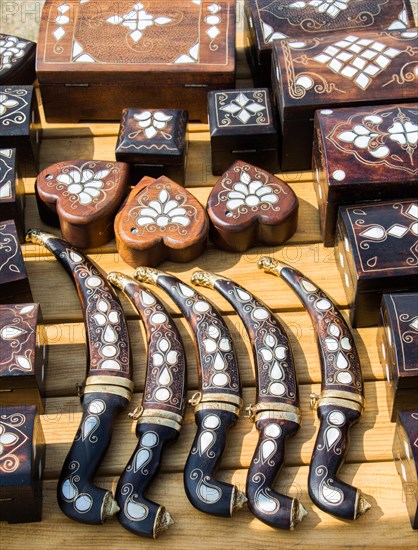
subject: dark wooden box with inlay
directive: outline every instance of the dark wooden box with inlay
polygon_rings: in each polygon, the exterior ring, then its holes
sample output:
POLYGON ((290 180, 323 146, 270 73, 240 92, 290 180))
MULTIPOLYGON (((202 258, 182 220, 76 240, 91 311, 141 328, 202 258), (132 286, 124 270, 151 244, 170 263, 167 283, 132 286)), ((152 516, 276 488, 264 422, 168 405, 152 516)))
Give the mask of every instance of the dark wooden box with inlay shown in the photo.
POLYGON ((397 200, 340 207, 337 222, 335 253, 338 267, 340 271, 350 308, 350 320, 354 327, 378 325, 382 294, 396 292, 415 292, 418 287, 418 200, 397 200))
POLYGON ((377 343, 380 361, 385 372, 388 383, 388 406, 391 416, 391 420, 395 421, 398 410, 411 408, 418 405, 418 292, 409 293, 383 294, 380 313, 380 321, 377 338, 377 343))
POLYGON ((0 305, 0 405, 11 405, 36 404, 40 413, 44 410, 45 387, 45 372, 47 364, 47 349, 45 331, 42 319, 40 304, 27 303, 23 304, 0 305))
POLYGON ((398 472, 402 480, 404 500, 406 504, 411 523, 412 529, 418 529, 418 410, 416 401, 414 409, 398 411, 393 447, 393 454, 398 472))
POLYGON ((316 190, 319 208, 322 239, 326 246, 334 246, 336 221, 339 206, 370 201, 398 199, 418 196, 418 103, 343 109, 324 109, 316 111, 313 156, 313 179, 316 190))
POLYGON ((312 39, 294 40, 278 40, 273 42, 272 73, 272 85, 275 102, 279 113, 281 137, 281 167, 283 171, 311 169, 315 110, 342 107, 404 103, 415 102, 417 95, 417 75, 416 60, 418 53, 417 39, 418 33, 415 28, 408 31, 349 31, 332 33, 312 39))
POLYGON ((24 215, 25 197, 23 181, 20 177, 17 165, 17 154, 16 149, 9 149, 0 149, 0 222, 4 220, 12 218, 15 223, 20 242, 24 243, 25 230, 24 215))
POLYGON ((184 110, 152 109, 123 109, 116 149, 116 160, 129 163, 130 179, 130 184, 135 185, 145 176, 156 178, 164 175, 184 185, 188 146, 187 137, 187 130, 188 112, 184 110))
POLYGON ((36 45, 34 42, 11 35, 0 33, 0 85, 6 84, 13 85, 32 84, 36 78, 35 71, 35 59, 36 45))
POLYGON ((27 302, 33 302, 32 295, 24 262, 21 248, 15 224, 13 220, 0 221, 0 304, 18 303, 27 302))
POLYGON ((35 405, 26 405, 17 407, 0 406, 0 521, 6 521, 11 524, 42 521, 42 480, 45 458, 45 440, 38 412, 35 405))
POLYGON ((277 131, 270 100, 270 91, 266 89, 241 89, 237 90, 225 90, 208 93, 210 134, 211 144, 212 172, 215 175, 221 175, 237 160, 255 164, 268 171, 274 173, 278 171, 278 154, 277 131))
POLYGON ((325 36, 334 31, 341 31, 353 33, 363 29, 376 30, 386 29, 390 30, 405 29, 414 25, 414 20, 410 0, 341 0, 309 0, 303 1, 281 0, 245 0, 245 45, 247 56, 255 82, 261 86, 269 86, 271 82, 271 56, 273 40, 279 40, 288 38, 302 40, 325 36))
POLYGON ((16 148, 18 152, 18 159, 20 163, 22 175, 34 175, 30 169, 38 167, 39 150, 41 138, 41 127, 39 115, 38 105, 35 94, 34 87, 30 85, 0 86, 0 149, 16 148))
POLYGON ((37 52, 37 72, 46 119, 50 121, 119 120, 123 109, 129 107, 168 109, 188 109, 190 120, 207 121, 207 91, 235 87, 235 2, 231 0, 172 0, 148 0, 144 2, 102 0, 100 4, 70 0, 60 4, 53 0, 47 0, 43 8, 37 52))

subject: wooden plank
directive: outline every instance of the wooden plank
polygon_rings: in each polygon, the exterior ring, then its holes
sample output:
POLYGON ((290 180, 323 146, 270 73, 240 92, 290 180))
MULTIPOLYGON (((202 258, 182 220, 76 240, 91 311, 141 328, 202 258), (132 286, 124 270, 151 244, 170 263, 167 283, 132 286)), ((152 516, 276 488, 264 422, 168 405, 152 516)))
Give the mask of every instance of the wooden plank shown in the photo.
MULTIPOLYGON (((266 274, 257 268, 257 260, 262 256, 267 254, 286 261, 300 270, 328 292, 333 300, 342 307, 347 307, 347 300, 334 258, 333 249, 326 249, 319 243, 308 245, 294 245, 272 248, 256 247, 243 254, 226 252, 210 248, 200 257, 191 263, 181 264, 166 261, 159 268, 177 275, 185 282, 189 282, 192 274, 196 269, 213 271, 232 278, 268 304, 271 308, 279 311, 301 309, 301 305, 296 295, 283 281, 271 274, 266 274)), ((82 316, 78 297, 67 275, 55 259, 50 256, 35 255, 26 259, 26 265, 35 301, 41 303, 46 323, 56 323, 62 321, 81 321, 82 316), (54 292, 51 288, 51 280, 54 280, 54 292)), ((130 275, 135 271, 124 262, 117 253, 91 254, 92 259, 105 274, 115 270, 130 275)), ((199 291, 215 302, 220 310, 225 313, 233 313, 232 309, 228 302, 213 290, 200 287, 199 291)), ((152 288, 163 299, 170 311, 178 314, 179 310, 167 296, 156 287, 152 288)), ((124 300, 125 311, 129 317, 134 315, 133 308, 124 300)))
MULTIPOLYGON (((0 546, 9 550, 27 548, 29 539, 31 550, 44 550, 51 547, 63 549, 90 549, 93 545, 97 548, 115 549, 128 548, 136 544, 145 550, 150 548, 194 550, 198 547, 216 550, 243 548, 262 550, 277 548, 278 543, 283 548, 305 549, 310 547, 339 549, 356 548, 380 549, 398 547, 400 542, 403 550, 417 550, 417 532, 411 529, 407 515, 401 483, 393 462, 346 465, 342 476, 344 480, 361 488, 372 505, 367 514, 353 522, 344 522, 324 513, 315 507, 308 498, 306 487, 308 467, 284 468, 277 488, 299 498, 309 513, 293 532, 277 531, 268 527, 252 516, 247 508, 236 513, 233 518, 216 518, 200 513, 191 506, 184 493, 181 474, 161 474, 155 481, 149 493, 150 498, 166 506, 174 518, 175 524, 156 541, 136 538, 121 527, 115 519, 100 527, 78 524, 66 518, 60 511, 56 502, 56 480, 44 482, 44 522, 32 524, 10 525, 0 530, 0 546)), ((235 483, 243 489, 246 476, 245 470, 237 469, 221 473, 222 480, 235 483)), ((114 489, 117 479, 112 477, 98 480, 102 486, 114 489)))
MULTIPOLYGON (((49 360, 46 372, 46 391, 48 397, 53 397, 73 395, 75 383, 83 378, 86 360, 84 323, 65 324, 46 325, 49 345, 49 360)), ((319 357, 312 325, 308 315, 298 312, 282 312, 279 317, 289 337, 293 352, 299 384, 319 383, 321 379, 319 357)), ((245 328, 237 315, 227 315, 225 320, 230 330, 238 357, 242 386, 247 387, 254 386, 254 372, 251 346, 245 328)), ((366 345, 376 341, 377 328, 371 327, 353 331, 360 358, 364 380, 384 380, 385 374, 379 361, 377 347, 373 345, 366 345)), ((142 323, 136 320, 128 322, 131 337, 135 391, 143 391, 146 365, 145 356, 145 335, 142 323)), ((196 357, 188 323, 182 318, 177 318, 177 323, 184 342, 188 364, 188 389, 198 389, 196 357)))
MULTIPOLYGON (((367 407, 358 425, 352 428, 350 448, 347 458, 347 462, 391 461, 391 446, 395 425, 390 423, 388 409, 385 404, 386 394, 386 383, 381 381, 365 383, 365 395, 367 402, 367 407)), ((41 419, 49 451, 46 467, 46 477, 57 478, 65 457, 70 447, 81 419, 81 409, 78 398, 74 397, 47 400, 46 413, 41 419)), ((298 434, 287 443, 286 464, 291 465, 309 464, 317 432, 318 422, 315 412, 310 409, 310 393, 320 393, 320 384, 308 384, 300 386, 301 405, 303 422, 298 434)), ((115 424, 112 443, 100 469, 101 475, 115 475, 124 468, 136 444, 136 439, 134 434, 135 422, 129 419, 126 411, 119 416, 115 424)), ((255 427, 242 412, 236 426, 231 429, 229 434, 227 448, 221 463, 221 468, 248 467, 254 451, 258 437, 255 427)), ((188 456, 196 430, 192 406, 188 406, 184 423, 178 442, 167 451, 162 467, 163 471, 181 472, 188 456)), ((253 388, 245 388, 243 392, 244 407, 254 402, 255 393, 253 388)), ((128 409, 131 410, 140 405, 142 395, 136 392, 128 409)), ((193 392, 189 392, 190 398, 193 392)))

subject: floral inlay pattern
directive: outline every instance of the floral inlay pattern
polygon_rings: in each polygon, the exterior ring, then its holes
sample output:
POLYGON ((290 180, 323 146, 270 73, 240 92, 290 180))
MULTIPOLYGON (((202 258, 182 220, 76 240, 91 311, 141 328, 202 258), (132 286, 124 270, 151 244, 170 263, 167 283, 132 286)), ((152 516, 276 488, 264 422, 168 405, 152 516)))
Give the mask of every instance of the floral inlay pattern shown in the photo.
POLYGON ((312 0, 308 2, 304 1, 298 1, 291 3, 289 7, 293 9, 304 9, 310 6, 314 7, 316 11, 320 14, 325 14, 329 16, 334 19, 343 11, 347 9, 350 0, 312 0))
POLYGON ((14 63, 25 55, 25 50, 29 42, 18 38, 14 36, 5 36, 4 38, 0 38, 0 73, 7 70, 11 68, 14 63))
POLYGON ((68 193, 75 196, 75 202, 78 202, 83 205, 89 205, 95 198, 99 197, 104 186, 104 180, 110 173, 110 169, 99 170, 95 172, 92 169, 85 167, 87 164, 80 167, 73 166, 72 169, 67 172, 63 172, 56 177, 57 182, 64 185, 68 193))
POLYGON ((13 154, 11 149, 0 149, 0 157, 0 201, 5 200, 11 199, 13 195, 12 180, 8 178, 10 173, 13 169, 13 161, 12 160, 13 154))
POLYGON ((0 94, 0 116, 4 115, 7 111, 7 110, 12 109, 18 106, 19 102, 5 94, 1 93, 0 94))
POLYGON ((28 104, 25 98, 30 92, 26 89, 21 89, 14 87, 7 87, 9 88, 4 88, 0 94, 0 125, 7 126, 11 124, 24 124, 27 120, 27 115, 24 111, 28 104))
POLYGON ((114 25, 122 25, 128 28, 130 32, 130 36, 134 43, 138 43, 141 39, 146 28, 156 25, 160 26, 172 22, 171 18, 163 16, 157 17, 147 12, 143 4, 139 3, 135 3, 132 10, 122 16, 118 15, 114 15, 107 19, 108 22, 114 25))
POLYGON ((240 176, 240 181, 233 186, 233 190, 228 193, 226 206, 230 210, 235 210, 244 205, 251 208, 257 207, 261 204, 274 204, 278 202, 278 198, 271 186, 263 184, 263 182, 257 179, 252 179, 248 172, 242 170, 240 176))
POLYGON ((0 373, 7 376, 17 371, 29 373, 33 372, 33 364, 35 356, 34 346, 37 315, 37 307, 33 304, 23 305, 6 305, 0 306, 0 344, 2 351, 2 357, 0 363, 0 373), (27 346, 28 341, 33 341, 33 345, 27 346))
POLYGON ((393 224, 390 228, 386 228, 379 224, 368 225, 365 230, 360 233, 360 236, 366 239, 359 246, 364 249, 369 249, 369 245, 368 240, 378 242, 384 241, 389 237, 402 238, 410 231, 413 235, 418 236, 418 204, 413 204, 408 207, 404 214, 404 215, 412 220, 412 222, 409 227, 398 223, 393 224))
POLYGON ((146 111, 139 113, 134 113, 133 118, 137 121, 137 125, 141 129, 137 132, 131 133, 127 136, 131 139, 133 139, 143 132, 148 139, 153 139, 159 132, 165 139, 169 140, 172 139, 172 134, 163 131, 167 126, 168 122, 172 120, 174 116, 168 115, 161 111, 152 112, 148 111, 146 111))
POLYGON ((0 472, 6 474, 11 473, 17 470, 20 464, 20 459, 15 453, 29 438, 19 429, 26 421, 25 415, 18 413, 14 413, 10 415, 4 414, 0 415, 0 472))
POLYGON ((233 99, 226 105, 220 106, 220 110, 225 112, 240 120, 243 124, 247 124, 250 119, 255 115, 261 113, 266 110, 266 107, 262 104, 256 102, 249 98, 246 94, 241 92, 233 99))

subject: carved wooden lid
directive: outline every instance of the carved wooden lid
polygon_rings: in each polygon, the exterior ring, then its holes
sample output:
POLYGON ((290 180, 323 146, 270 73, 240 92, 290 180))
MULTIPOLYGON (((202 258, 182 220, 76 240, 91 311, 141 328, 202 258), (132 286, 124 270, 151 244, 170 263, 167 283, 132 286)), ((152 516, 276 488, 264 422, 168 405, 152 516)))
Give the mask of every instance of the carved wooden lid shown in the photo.
MULTIPOLYGON (((207 73, 232 73, 235 68, 235 2, 223 0, 174 0, 170 2, 163 0, 149 0, 140 3, 133 0, 91 2, 87 1, 69 0, 57 4, 56 0, 47 0, 43 9, 37 54, 37 71, 40 82, 98 82, 103 81, 103 73, 118 74, 118 78, 124 81, 134 81, 140 86, 148 85, 152 81, 154 85, 160 84, 163 72, 182 74, 182 83, 207 83, 207 73)), ((179 82, 175 80, 168 85, 178 86, 179 82)))
POLYGON ((205 241, 209 230, 209 224, 206 213, 200 203, 184 188, 163 175, 155 180, 144 178, 131 192, 124 206, 119 212, 115 220, 115 231, 119 253, 125 258, 124 252, 128 249, 147 251, 161 246, 165 249, 162 253, 160 262, 164 259, 168 249, 174 253, 183 251, 205 241))
POLYGON ((286 183, 262 169, 241 161, 237 161, 221 176, 209 195, 207 208, 210 219, 216 228, 231 232, 239 232, 253 224, 276 225, 284 224, 290 217, 294 216, 298 209, 298 201, 294 192, 286 183))
POLYGON ((128 164, 117 162, 76 160, 57 163, 43 170, 38 176, 36 182, 36 189, 40 199, 52 209, 56 209, 58 216, 73 224, 88 224, 117 210, 126 193, 128 177, 128 164))
POLYGON ((403 101, 416 99, 416 63, 413 58, 417 55, 417 41, 418 33, 415 29, 407 31, 376 32, 370 31, 356 31, 333 33, 313 39, 301 40, 278 40, 273 42, 273 59, 272 82, 275 95, 280 107, 281 116, 286 109, 286 118, 303 118, 298 108, 305 107, 310 111, 319 105, 323 107, 351 103, 370 103, 403 101), (298 109, 291 110, 295 105, 298 109))
POLYGON ((414 18, 409 0, 358 0, 354 1, 346 0, 320 0, 314 1, 272 0, 245 0, 246 10, 251 21, 250 25, 255 31, 258 50, 271 50, 273 40, 289 38, 307 38, 327 34, 331 31, 339 31, 348 30, 353 32, 363 28, 393 29, 405 29, 414 25, 414 18))
POLYGON ((31 109, 34 87, 29 85, 23 86, 13 85, 7 86, 0 86, 0 137, 11 136, 29 135, 29 131, 31 120, 31 109))
POLYGON ((32 65, 32 71, 34 71, 35 59, 34 57, 36 46, 34 42, 11 35, 0 33, 0 84, 6 84, 9 82, 16 81, 16 75, 22 71, 30 65, 32 65))
POLYGON ((188 115, 186 110, 154 109, 124 109, 122 113, 120 127, 116 149, 116 159, 128 162, 155 164, 159 163, 169 164, 182 164, 186 146, 186 134, 188 115))
POLYGON ((16 168, 15 164, 16 160, 16 149, 0 149, 0 203, 14 202, 16 199, 16 191, 15 182, 16 168))

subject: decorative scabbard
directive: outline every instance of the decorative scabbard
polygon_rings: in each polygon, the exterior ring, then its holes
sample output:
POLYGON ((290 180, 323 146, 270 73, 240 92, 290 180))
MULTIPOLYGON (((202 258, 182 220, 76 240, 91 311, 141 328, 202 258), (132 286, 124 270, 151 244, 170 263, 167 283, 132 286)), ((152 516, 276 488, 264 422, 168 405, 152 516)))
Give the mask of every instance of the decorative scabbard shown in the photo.
POLYGON ((298 500, 275 492, 272 486, 283 464, 286 439, 298 431, 301 421, 297 381, 290 344, 283 328, 269 308, 246 290, 230 280, 219 275, 206 272, 195 272, 192 277, 193 284, 215 289, 229 301, 242 320, 250 338, 256 368, 257 404, 248 408, 251 420, 255 422, 260 437, 248 472, 246 487, 249 508, 256 517, 272 527, 284 529, 294 529, 296 523, 302 520, 306 512, 298 500))
POLYGON ((236 487, 218 480, 214 477, 226 444, 227 431, 237 420, 242 404, 242 400, 237 360, 229 330, 219 312, 211 303, 192 288, 173 276, 151 268, 141 267, 136 270, 135 277, 139 280, 159 286, 171 297, 191 326, 193 331, 198 358, 200 391, 191 399, 191 404, 195 405, 195 420, 198 427, 194 442, 185 466, 184 479, 185 490, 191 504, 199 510, 209 514, 227 517, 245 504, 246 498, 236 487))
POLYGON ((128 404, 131 398, 133 388, 129 338, 126 321, 118 298, 111 287, 90 260, 64 240, 53 235, 33 229, 28 231, 26 240, 45 247, 52 252, 72 278, 77 290, 82 306, 86 332, 88 359, 87 376, 81 392, 81 400, 83 411, 81 423, 63 466, 57 489, 57 497, 60 508, 69 518, 85 523, 100 524, 117 512, 118 507, 110 491, 101 488, 93 484, 93 480, 99 466, 110 444, 113 424, 118 412, 128 404))
POLYGON ((155 538, 172 524, 173 520, 164 507, 146 498, 145 493, 159 469, 162 453, 166 445, 177 440, 184 415, 186 387, 186 361, 184 348, 180 335, 174 322, 158 298, 143 285, 120 273, 110 273, 107 280, 124 292, 140 315, 145 326, 147 341, 147 370, 142 405, 133 417, 137 419, 136 434, 139 440, 138 444, 119 480, 115 497, 120 508, 117 517, 122 526, 134 534, 155 538))
POLYGON ((299 271, 286 264, 269 257, 263 257, 259 260, 258 267, 283 278, 295 292, 310 315, 314 326, 320 356, 322 377, 321 396, 311 396, 313 405, 317 410, 320 426, 310 465, 308 487, 310 498, 323 511, 344 519, 355 519, 367 511, 371 506, 358 489, 338 479, 338 473, 348 451, 350 427, 358 422, 364 407, 363 385, 359 358, 352 335, 343 317, 333 302, 326 294, 299 271))

